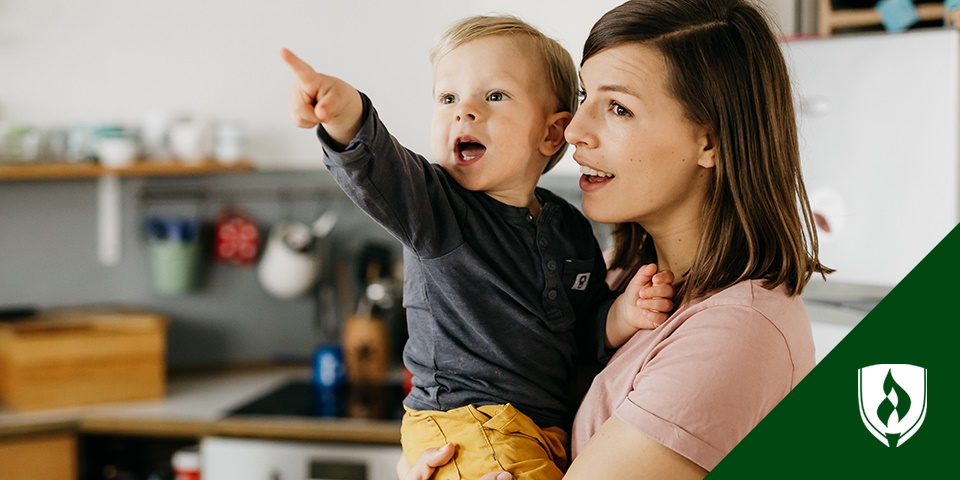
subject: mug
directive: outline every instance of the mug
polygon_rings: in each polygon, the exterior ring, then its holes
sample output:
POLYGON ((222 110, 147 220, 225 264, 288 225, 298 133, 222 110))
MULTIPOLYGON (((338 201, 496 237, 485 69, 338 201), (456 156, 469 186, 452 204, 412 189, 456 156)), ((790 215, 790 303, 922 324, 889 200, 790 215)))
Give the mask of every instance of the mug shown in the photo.
POLYGON ((213 134, 209 125, 206 121, 198 119, 191 119, 178 121, 172 125, 169 134, 169 147, 172 153, 178 160, 188 163, 199 163, 205 161, 211 156, 213 147, 213 134))
POLYGON ((200 259, 200 246, 198 241, 183 242, 175 240, 163 240, 155 239, 150 241, 149 252, 152 274, 152 282, 155 292, 161 295, 184 295, 190 293, 196 288, 200 259))
POLYGON ((275 298, 288 299, 300 297, 311 289, 319 276, 320 268, 320 257, 312 246, 313 235, 308 226, 298 222, 281 222, 271 228, 258 268, 258 279, 264 289, 275 298))

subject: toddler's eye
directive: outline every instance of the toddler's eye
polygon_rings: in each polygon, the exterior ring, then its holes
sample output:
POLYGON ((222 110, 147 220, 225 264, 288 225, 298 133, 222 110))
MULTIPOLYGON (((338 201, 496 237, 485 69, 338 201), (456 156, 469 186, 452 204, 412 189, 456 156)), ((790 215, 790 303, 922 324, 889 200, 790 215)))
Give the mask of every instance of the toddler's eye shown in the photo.
POLYGON ((505 95, 501 92, 493 92, 488 95, 487 100, 490 101, 496 102, 498 101, 502 101, 505 97, 505 95))
POLYGON ((577 94, 578 102, 579 104, 583 104, 586 99, 586 92, 583 90, 578 90, 577 94))
POLYGON ((440 102, 443 104, 451 104, 455 102, 456 101, 456 97, 454 95, 450 94, 442 94, 440 98, 440 102))

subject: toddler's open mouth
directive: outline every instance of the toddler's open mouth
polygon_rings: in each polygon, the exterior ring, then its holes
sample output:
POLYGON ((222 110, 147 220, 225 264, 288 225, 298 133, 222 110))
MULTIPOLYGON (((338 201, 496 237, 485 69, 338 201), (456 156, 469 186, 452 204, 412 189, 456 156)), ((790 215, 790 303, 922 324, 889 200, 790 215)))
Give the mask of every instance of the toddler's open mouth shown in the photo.
POLYGON ((465 162, 469 162, 478 159, 483 156, 486 150, 485 146, 479 142, 475 137, 465 136, 457 139, 455 143, 455 150, 458 160, 465 162))

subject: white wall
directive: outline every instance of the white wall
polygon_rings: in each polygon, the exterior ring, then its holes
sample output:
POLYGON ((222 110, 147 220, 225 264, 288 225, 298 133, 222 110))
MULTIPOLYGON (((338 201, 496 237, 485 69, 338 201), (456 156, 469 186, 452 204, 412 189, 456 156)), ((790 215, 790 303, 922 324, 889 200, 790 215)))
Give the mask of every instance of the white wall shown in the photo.
POLYGON ((261 167, 316 166, 319 149, 312 133, 293 127, 287 115, 287 92, 293 77, 277 53, 286 46, 323 72, 341 77, 370 94, 395 135, 414 149, 428 151, 431 75, 427 52, 435 39, 452 21, 469 14, 502 11, 517 14, 556 37, 579 58, 579 49, 593 21, 618 2, 609 0, 589 2, 545 0, 519 2, 497 1, 420 1, 404 2, 361 0, 346 2, 295 0, 264 2, 220 0, 170 0, 159 2, 120 0, 6 0, 0 3, 0 120, 31 124, 45 128, 85 123, 118 122, 137 125, 148 111, 155 109, 206 116, 212 119, 240 119, 250 130, 249 154, 261 167))
MULTIPOLYGON (((382 116, 397 138, 418 151, 428 152, 431 74, 427 53, 434 40, 452 21, 470 14, 496 12, 517 14, 557 39, 579 60, 581 46, 593 22, 621 0, 531 0, 407 1, 365 0, 339 1, 303 0, 253 1, 231 0, 84 0, 0 0, 0 121, 31 124, 43 128, 111 122, 137 126, 151 109, 203 116, 213 120, 240 119, 249 129, 248 155, 261 167, 317 167, 319 150, 312 133, 293 127, 287 115, 287 92, 293 77, 277 54, 281 47, 290 48, 320 71, 343 78, 372 96, 382 116)), ((773 16, 792 26, 793 0, 770 0, 773 16)))

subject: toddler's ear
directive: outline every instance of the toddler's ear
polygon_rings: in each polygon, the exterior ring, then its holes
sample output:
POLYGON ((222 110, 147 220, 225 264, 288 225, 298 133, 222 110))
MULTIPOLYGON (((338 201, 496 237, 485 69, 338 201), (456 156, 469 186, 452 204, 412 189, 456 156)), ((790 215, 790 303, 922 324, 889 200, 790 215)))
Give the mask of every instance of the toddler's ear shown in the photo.
POLYGON ((558 112, 551 115, 547 118, 547 124, 546 135, 539 149, 540 153, 546 156, 551 156, 559 150, 566 142, 564 135, 565 128, 567 127, 572 119, 570 112, 558 112))

